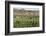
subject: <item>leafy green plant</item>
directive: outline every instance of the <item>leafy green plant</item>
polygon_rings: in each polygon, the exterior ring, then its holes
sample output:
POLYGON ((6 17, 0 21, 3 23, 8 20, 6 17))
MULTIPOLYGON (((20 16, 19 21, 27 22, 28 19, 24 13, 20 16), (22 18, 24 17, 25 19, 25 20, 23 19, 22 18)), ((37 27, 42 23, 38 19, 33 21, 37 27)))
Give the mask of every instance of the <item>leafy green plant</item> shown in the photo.
POLYGON ((39 16, 31 16, 33 17, 29 16, 16 16, 15 18, 14 16, 13 23, 14 27, 13 25, 14 28, 25 27, 38 27, 39 25, 39 16), (20 18, 17 18, 18 17, 20 18))

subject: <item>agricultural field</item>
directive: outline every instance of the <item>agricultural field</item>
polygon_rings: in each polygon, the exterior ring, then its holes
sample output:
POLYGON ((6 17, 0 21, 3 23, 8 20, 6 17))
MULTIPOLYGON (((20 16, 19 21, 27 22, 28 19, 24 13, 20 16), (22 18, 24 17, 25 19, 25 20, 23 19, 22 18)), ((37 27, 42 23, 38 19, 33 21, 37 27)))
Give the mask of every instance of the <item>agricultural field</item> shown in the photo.
POLYGON ((26 16, 20 15, 16 15, 15 17, 14 15, 13 22, 13 27, 15 28, 19 28, 30 27, 39 27, 39 16, 26 16))
POLYGON ((31 27, 39 27, 39 10, 27 10, 23 9, 17 10, 19 9, 16 10, 15 8, 14 10, 13 13, 14 11, 13 16, 13 26, 14 28, 18 28, 31 27))

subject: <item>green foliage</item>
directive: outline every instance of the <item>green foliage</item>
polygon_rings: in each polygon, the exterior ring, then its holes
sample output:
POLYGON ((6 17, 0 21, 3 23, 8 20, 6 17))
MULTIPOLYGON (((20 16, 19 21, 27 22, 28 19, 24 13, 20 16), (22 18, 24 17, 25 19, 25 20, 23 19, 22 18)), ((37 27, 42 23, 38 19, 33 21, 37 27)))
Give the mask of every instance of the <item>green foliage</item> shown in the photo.
POLYGON ((15 17, 14 17, 13 21, 14 25, 13 23, 14 26, 12 27, 16 28, 20 28, 21 26, 21 28, 26 27, 38 27, 39 25, 39 16, 17 16, 15 17))

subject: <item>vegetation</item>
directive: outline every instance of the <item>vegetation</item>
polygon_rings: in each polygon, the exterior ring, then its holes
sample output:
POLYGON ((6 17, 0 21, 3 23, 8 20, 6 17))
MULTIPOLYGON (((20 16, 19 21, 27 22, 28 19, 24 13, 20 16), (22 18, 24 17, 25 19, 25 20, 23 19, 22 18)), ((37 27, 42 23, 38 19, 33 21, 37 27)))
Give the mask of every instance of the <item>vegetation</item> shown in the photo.
POLYGON ((13 20, 13 24, 14 28, 19 28, 30 27, 39 27, 39 16, 25 16, 21 15, 17 15, 15 16, 14 16, 13 20))

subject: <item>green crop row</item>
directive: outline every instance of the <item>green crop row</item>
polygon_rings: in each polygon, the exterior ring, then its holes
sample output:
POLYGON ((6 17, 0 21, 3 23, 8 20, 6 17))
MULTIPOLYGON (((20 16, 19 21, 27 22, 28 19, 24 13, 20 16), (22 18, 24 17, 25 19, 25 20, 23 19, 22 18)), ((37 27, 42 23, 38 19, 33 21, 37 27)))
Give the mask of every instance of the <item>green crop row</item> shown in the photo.
POLYGON ((39 16, 32 16, 34 17, 28 16, 16 16, 15 18, 14 16, 13 22, 13 26, 14 28, 18 28, 29 27, 38 27, 39 25, 39 16))

